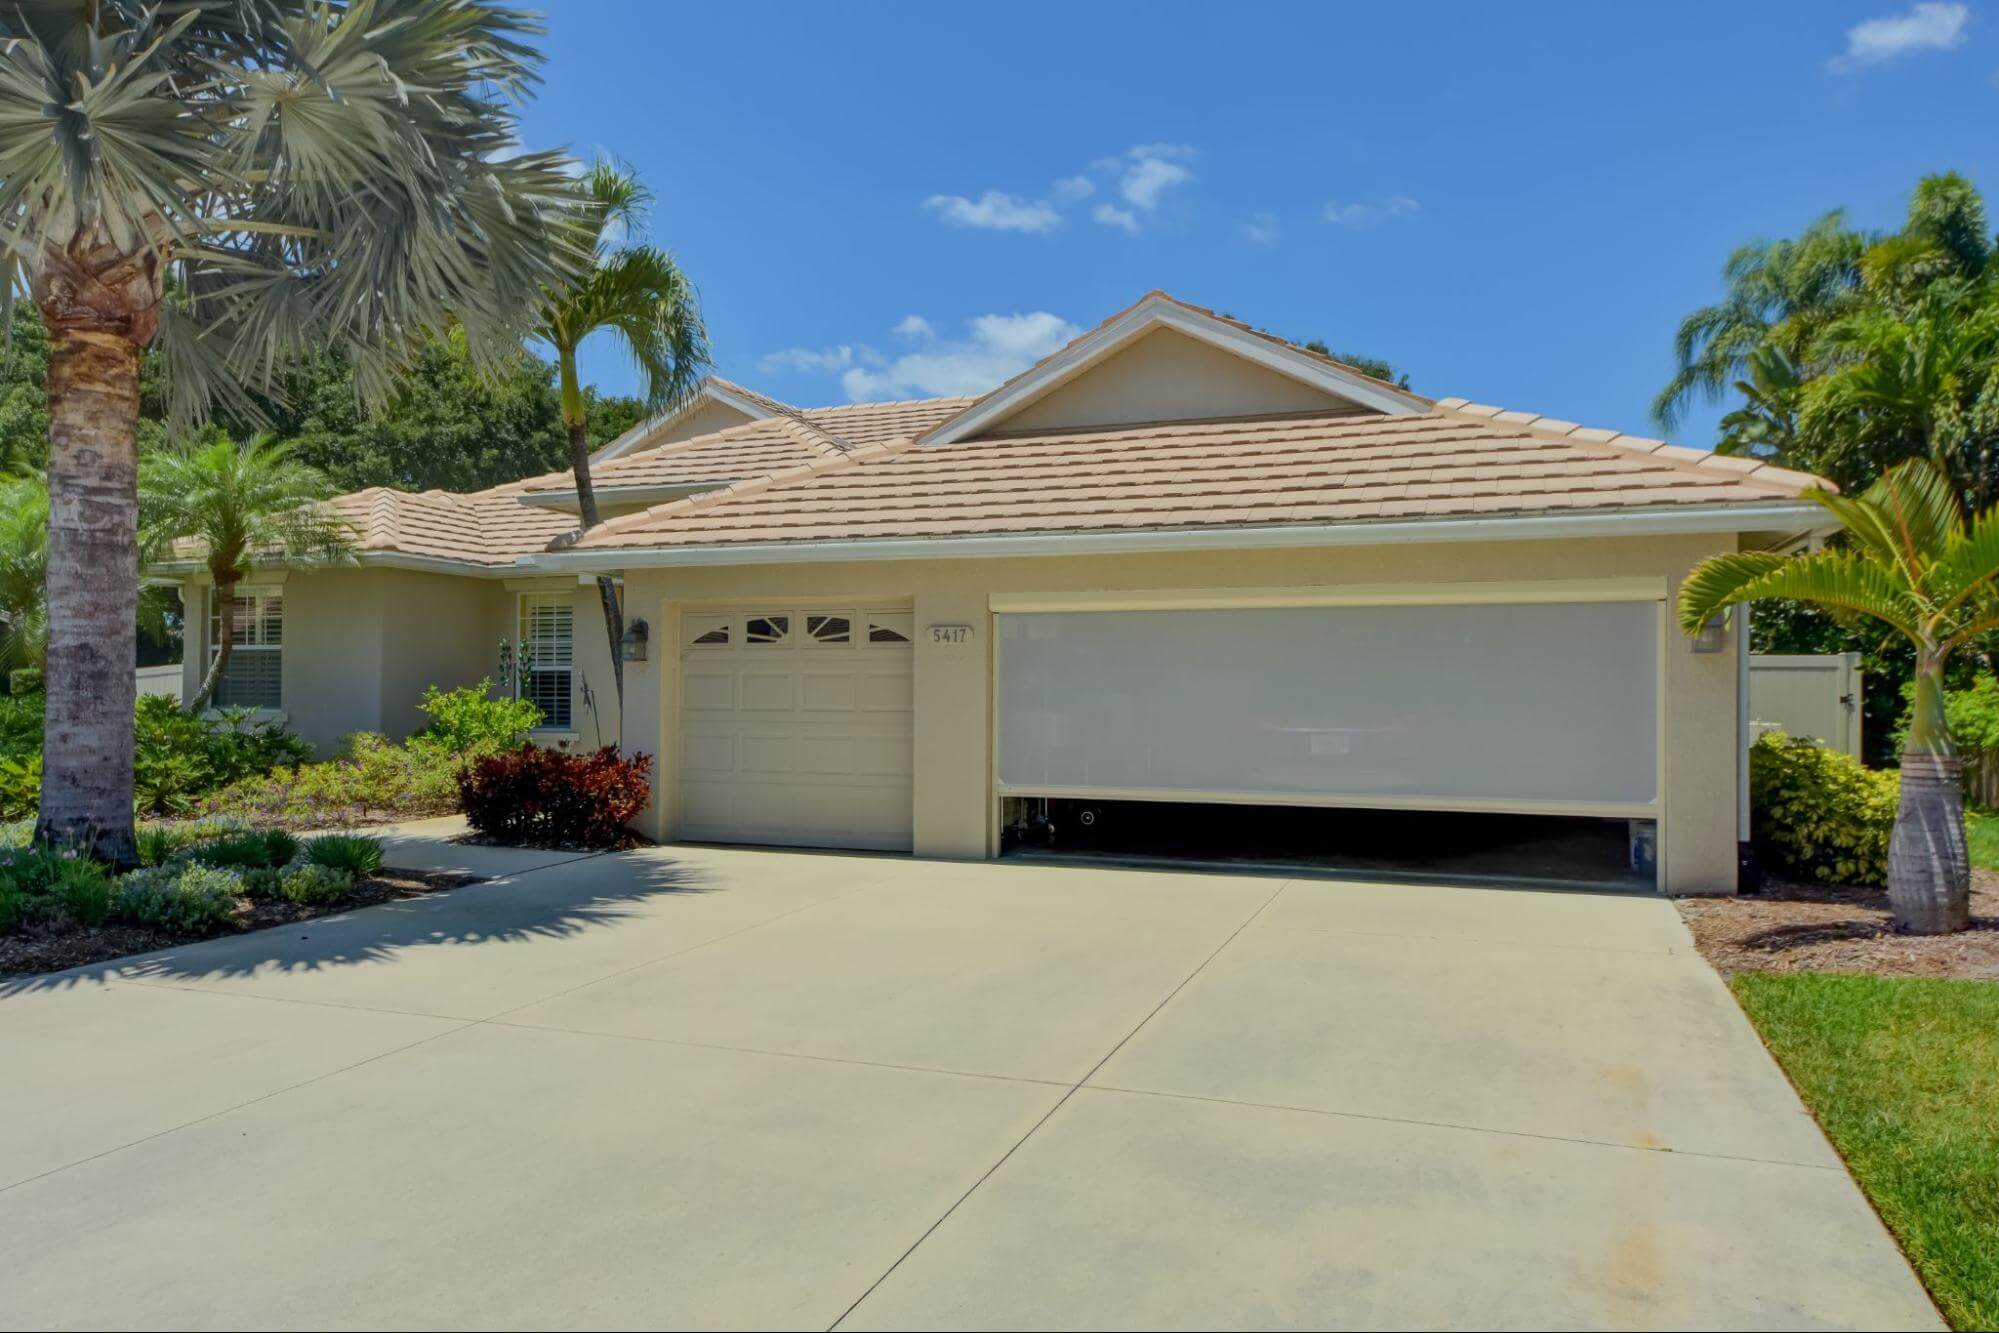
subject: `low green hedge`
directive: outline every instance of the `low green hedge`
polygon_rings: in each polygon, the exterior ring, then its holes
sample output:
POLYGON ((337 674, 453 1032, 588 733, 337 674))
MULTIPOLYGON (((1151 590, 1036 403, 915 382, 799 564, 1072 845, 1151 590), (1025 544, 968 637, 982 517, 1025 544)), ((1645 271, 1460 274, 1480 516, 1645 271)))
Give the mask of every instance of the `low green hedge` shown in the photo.
POLYGON ((1772 732, 1757 738, 1750 755, 1753 845, 1766 866, 1788 877, 1836 885, 1875 886, 1885 884, 1888 850, 1899 803, 1899 773, 1866 769, 1858 760, 1809 740, 1772 732))

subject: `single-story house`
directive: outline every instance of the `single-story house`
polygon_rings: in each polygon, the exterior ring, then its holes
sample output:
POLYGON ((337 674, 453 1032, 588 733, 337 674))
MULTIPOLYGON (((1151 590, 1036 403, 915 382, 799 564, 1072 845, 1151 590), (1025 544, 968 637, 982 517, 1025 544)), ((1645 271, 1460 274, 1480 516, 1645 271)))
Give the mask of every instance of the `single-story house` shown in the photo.
MULTIPOLYGON (((1732 891, 1746 823, 1744 637, 1741 617, 1690 642, 1674 625, 1671 602, 1686 571, 1713 552, 1798 545, 1825 531, 1825 512, 1802 496, 1817 479, 1765 464, 1452 398, 1429 399, 1157 291, 986 395, 800 409, 715 378, 689 404, 602 449, 593 475, 607 521, 577 537, 574 481, 562 472, 469 494, 365 490, 337 502, 360 532, 356 564, 263 572, 240 592, 235 660, 222 700, 272 709, 321 746, 357 729, 409 733, 421 689, 495 675, 504 640, 525 658, 517 688, 544 706, 547 740, 616 744, 656 755, 655 797, 641 830, 657 838, 898 850, 954 859, 994 857, 1054 810, 1143 802, 1226 830, 1232 811, 1306 808, 1572 819, 1615 827, 1667 893, 1732 891), (593 579, 619 578, 630 638, 621 717, 593 579)), ((190 689, 222 623, 211 607, 186 662, 190 689)), ((207 605, 193 576, 187 605, 207 605)))

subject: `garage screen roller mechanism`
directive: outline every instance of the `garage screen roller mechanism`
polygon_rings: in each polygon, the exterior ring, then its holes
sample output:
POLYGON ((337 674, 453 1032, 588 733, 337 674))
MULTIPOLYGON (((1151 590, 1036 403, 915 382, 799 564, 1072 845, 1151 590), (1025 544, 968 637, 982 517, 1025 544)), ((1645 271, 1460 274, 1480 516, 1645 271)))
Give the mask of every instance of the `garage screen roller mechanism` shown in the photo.
POLYGON ((1229 798, 1365 804, 1371 799, 1482 807, 1571 805, 1607 812, 1651 806, 1657 798, 1660 604, 1654 601, 1001 614, 999 618, 999 782, 1006 793, 1115 793, 1171 799, 1229 798))

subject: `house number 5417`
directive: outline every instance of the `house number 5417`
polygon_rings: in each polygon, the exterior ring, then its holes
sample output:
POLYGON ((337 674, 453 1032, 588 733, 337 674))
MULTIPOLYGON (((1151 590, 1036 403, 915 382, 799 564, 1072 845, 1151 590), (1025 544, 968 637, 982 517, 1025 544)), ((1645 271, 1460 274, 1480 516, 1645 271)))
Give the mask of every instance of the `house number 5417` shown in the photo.
POLYGON ((964 624, 936 624, 929 627, 930 638, 933 644, 944 644, 955 645, 970 642, 972 635, 972 627, 964 624))

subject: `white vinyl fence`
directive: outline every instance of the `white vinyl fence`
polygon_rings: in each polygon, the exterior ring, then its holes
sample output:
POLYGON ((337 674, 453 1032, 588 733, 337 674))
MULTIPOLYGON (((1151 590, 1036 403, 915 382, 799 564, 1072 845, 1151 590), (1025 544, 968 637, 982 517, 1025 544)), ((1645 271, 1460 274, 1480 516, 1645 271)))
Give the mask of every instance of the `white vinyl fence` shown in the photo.
POLYGON ((1749 705, 1751 725, 1756 733, 1777 728, 1790 735, 1810 737, 1857 758, 1861 757, 1863 704, 1859 653, 1815 655, 1751 654, 1749 672, 1749 705))
POLYGON ((179 699, 182 692, 183 665, 178 664, 136 668, 138 695, 165 695, 179 699))

